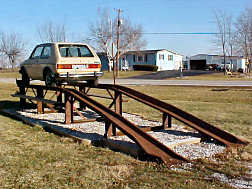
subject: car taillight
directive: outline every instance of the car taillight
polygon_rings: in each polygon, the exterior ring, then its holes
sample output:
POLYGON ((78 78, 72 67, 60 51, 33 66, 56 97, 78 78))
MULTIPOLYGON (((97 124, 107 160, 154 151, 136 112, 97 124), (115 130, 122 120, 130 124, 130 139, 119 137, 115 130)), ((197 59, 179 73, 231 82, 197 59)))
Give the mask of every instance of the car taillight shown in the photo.
POLYGON ((57 69, 72 69, 72 64, 57 64, 57 69))
POLYGON ((88 64, 88 68, 92 69, 93 68, 100 68, 102 66, 99 64, 88 64))

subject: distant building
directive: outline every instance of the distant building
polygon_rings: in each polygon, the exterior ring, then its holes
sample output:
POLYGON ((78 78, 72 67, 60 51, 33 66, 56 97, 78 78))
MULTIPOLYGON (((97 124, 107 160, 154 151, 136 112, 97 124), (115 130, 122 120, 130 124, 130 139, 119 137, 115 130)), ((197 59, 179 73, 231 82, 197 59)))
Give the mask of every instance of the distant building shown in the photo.
POLYGON ((101 70, 104 71, 108 71, 110 67, 110 70, 112 70, 113 64, 112 58, 108 58, 106 53, 104 52, 98 52, 97 54, 100 59, 101 63, 101 70))
POLYGON ((125 53, 121 56, 119 61, 120 69, 123 70, 133 70, 133 66, 136 65, 144 65, 142 64, 149 65, 153 65, 158 67, 158 71, 167 70, 177 70, 182 66, 182 62, 183 56, 165 49, 162 49, 158 50, 153 50, 133 51, 129 51, 125 53))
MULTIPOLYGON (((191 56, 188 65, 188 69, 195 70, 203 70, 209 67, 210 66, 214 67, 218 66, 222 66, 224 63, 224 57, 219 55, 218 55, 198 54, 197 55, 191 56)), ((236 70, 241 69, 245 70, 245 66, 247 61, 248 60, 244 58, 239 56, 231 56, 233 57, 226 56, 226 58, 225 63, 226 61, 226 66, 230 68, 234 71, 238 71, 236 70)))

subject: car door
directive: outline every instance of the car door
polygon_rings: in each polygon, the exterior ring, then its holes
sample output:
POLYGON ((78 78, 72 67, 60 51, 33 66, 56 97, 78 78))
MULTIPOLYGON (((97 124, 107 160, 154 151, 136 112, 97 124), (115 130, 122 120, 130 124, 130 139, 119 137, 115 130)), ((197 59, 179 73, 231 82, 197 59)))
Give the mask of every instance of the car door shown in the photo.
POLYGON ((38 75, 36 74, 38 74, 36 69, 38 62, 39 64, 39 59, 40 59, 43 48, 43 46, 37 46, 34 50, 31 56, 30 57, 28 63, 29 61, 27 68, 28 75, 33 79, 38 79, 38 75))
MULTIPOLYGON (((51 67, 50 60, 52 51, 51 50, 51 45, 49 44, 44 46, 40 57, 38 60, 38 62, 33 65, 34 69, 37 79, 43 80, 43 72, 45 67, 49 67, 49 68, 51 67)), ((52 68, 51 70, 53 71, 52 68)))

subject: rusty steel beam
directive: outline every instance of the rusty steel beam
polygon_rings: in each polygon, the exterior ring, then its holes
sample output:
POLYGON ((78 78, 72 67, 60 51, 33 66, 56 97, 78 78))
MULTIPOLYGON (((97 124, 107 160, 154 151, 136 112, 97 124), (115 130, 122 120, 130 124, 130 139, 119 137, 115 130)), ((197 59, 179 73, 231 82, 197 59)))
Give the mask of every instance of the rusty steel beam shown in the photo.
POLYGON ((169 115, 185 124, 193 128, 201 133, 218 141, 228 146, 237 145, 246 145, 249 143, 246 141, 244 141, 231 134, 212 125, 176 107, 147 95, 139 92, 130 88, 124 86, 116 85, 105 84, 101 84, 97 87, 104 88, 108 88, 122 93, 123 94, 140 102, 158 110, 169 115))
POLYGON ((102 115, 108 120, 107 126, 106 130, 109 130, 111 122, 114 125, 122 132, 134 141, 148 154, 155 157, 162 159, 164 162, 169 163, 173 163, 178 162, 178 160, 188 161, 187 159, 181 156, 170 149, 166 146, 161 143, 151 136, 144 132, 131 122, 124 118, 119 114, 104 106, 96 101, 81 93, 80 92, 73 89, 64 89, 65 93, 68 93, 76 99, 85 103, 89 108, 102 115))
MULTIPOLYGON (((155 157, 159 158, 165 162, 172 163, 178 162, 178 160, 187 161, 187 159, 179 155, 169 148, 158 141, 154 138, 143 131, 137 126, 120 115, 122 111, 121 100, 122 94, 127 96, 162 112, 163 112, 163 123, 162 128, 171 125, 171 117, 172 117, 186 124, 204 134, 215 139, 220 142, 228 146, 234 144, 247 144, 247 142, 241 140, 236 137, 209 124, 192 115, 177 108, 171 105, 149 96, 126 87, 116 85, 112 85, 100 84, 97 88, 114 90, 117 95, 115 99, 115 104, 117 98, 119 98, 117 106, 117 112, 115 112, 96 101, 90 98, 86 95, 74 89, 65 89, 56 87, 36 86, 38 85, 26 86, 32 88, 37 88, 41 87, 43 89, 63 92, 65 96, 65 122, 69 123, 73 123, 73 99, 83 103, 88 107, 99 114, 106 118, 105 131, 105 136, 113 134, 112 125, 114 126, 134 141, 148 154, 155 157)), ((157 127, 158 130, 161 127, 157 127)))
MULTIPOLYGON (((220 142, 228 146, 237 145, 246 145, 249 143, 248 142, 240 139, 231 134, 212 125, 196 117, 191 114, 184 111, 176 107, 147 95, 139 92, 130 88, 124 86, 107 84, 99 84, 99 85, 94 88, 97 88, 117 91, 127 96, 140 102, 160 111, 170 116, 170 119, 168 116, 168 125, 171 120, 171 116, 172 117, 193 128, 201 133, 206 136, 213 138, 219 142, 220 142)), ((165 124, 167 123, 167 119, 163 119, 163 123, 165 124)), ((80 85, 77 82, 76 85, 80 85)))

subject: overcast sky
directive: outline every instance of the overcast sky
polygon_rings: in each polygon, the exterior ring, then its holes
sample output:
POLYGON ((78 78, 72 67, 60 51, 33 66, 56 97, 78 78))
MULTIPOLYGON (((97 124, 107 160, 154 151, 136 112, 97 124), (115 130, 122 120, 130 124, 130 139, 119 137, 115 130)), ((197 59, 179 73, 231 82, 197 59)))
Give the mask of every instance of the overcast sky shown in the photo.
MULTIPOLYGON (((1 0, 0 13, 0 30, 5 32, 14 31, 22 35, 25 40, 29 43, 29 48, 31 48, 40 42, 36 31, 39 25, 51 21, 61 23, 65 23, 68 33, 77 38, 81 36, 84 38, 88 35, 88 28, 89 24, 96 21, 97 11, 100 8, 106 8, 111 11, 111 15, 115 17, 116 15, 114 8, 118 8, 123 9, 122 16, 130 19, 134 23, 142 25, 145 33, 161 32, 162 33, 177 33, 190 32, 194 33, 205 32, 217 32, 214 14, 215 10, 220 10, 233 15, 234 19, 246 8, 252 8, 252 0, 40 0, 1 0)), ((211 54, 216 53, 212 40, 213 35, 187 35, 175 34, 163 35, 145 34, 144 37, 147 42, 147 49, 168 49, 177 52, 186 56, 201 53, 207 53, 211 54)))

